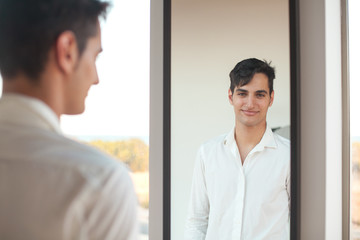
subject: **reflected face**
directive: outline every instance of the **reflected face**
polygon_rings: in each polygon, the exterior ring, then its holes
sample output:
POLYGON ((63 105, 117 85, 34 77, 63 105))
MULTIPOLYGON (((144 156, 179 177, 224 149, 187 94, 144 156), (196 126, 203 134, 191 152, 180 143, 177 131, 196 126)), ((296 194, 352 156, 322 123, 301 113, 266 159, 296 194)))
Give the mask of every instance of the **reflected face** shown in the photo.
POLYGON ((82 113, 85 109, 85 99, 91 86, 99 83, 96 65, 96 59, 98 55, 102 50, 101 43, 101 37, 100 26, 98 23, 97 30, 97 34, 89 38, 87 42, 86 46, 74 70, 73 76, 71 80, 71 89, 67 96, 68 96, 67 114, 78 114, 82 113))
POLYGON ((266 75, 262 73, 255 73, 251 81, 247 84, 243 86, 239 86, 235 87, 233 94, 230 89, 228 95, 230 103, 233 105, 235 114, 236 121, 236 125, 240 124, 244 126, 249 127, 266 126, 266 117, 268 109, 273 103, 274 95, 274 90, 270 95, 268 83, 268 79, 266 75))

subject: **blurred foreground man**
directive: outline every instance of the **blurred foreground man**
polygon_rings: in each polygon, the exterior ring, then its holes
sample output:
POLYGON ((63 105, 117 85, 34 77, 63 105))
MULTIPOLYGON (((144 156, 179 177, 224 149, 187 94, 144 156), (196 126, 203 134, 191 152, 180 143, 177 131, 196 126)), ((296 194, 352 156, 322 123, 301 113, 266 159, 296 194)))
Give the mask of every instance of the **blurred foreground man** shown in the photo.
POLYGON ((62 114, 81 114, 84 110, 84 102, 90 87, 99 82, 95 63, 96 57, 102 50, 99 16, 105 17, 109 3, 97 0, 0 0, 0 70, 3 80, 3 94, 0 100, 0 239, 52 240, 61 239, 113 239, 120 240, 137 239, 137 221, 136 216, 137 202, 132 183, 126 168, 108 156, 94 149, 71 140, 62 135, 59 125, 59 119, 62 114))
POLYGON ((190 203, 185 235, 187 240, 289 240, 290 172, 290 145, 288 140, 272 132, 266 121, 268 109, 273 103, 274 98, 273 81, 275 77, 275 70, 268 63, 251 57, 239 62, 230 73, 230 87, 228 91, 228 98, 234 109, 235 117, 235 126, 229 133, 208 141, 200 147, 195 165, 190 203))

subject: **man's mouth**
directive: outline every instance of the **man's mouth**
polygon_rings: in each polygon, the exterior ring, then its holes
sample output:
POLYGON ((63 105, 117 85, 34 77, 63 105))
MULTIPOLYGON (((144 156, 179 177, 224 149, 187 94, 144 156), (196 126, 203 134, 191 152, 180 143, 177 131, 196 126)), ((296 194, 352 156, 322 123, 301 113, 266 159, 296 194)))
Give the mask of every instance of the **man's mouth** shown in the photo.
POLYGON ((244 110, 240 110, 246 115, 249 116, 253 116, 257 114, 259 112, 257 111, 244 110))

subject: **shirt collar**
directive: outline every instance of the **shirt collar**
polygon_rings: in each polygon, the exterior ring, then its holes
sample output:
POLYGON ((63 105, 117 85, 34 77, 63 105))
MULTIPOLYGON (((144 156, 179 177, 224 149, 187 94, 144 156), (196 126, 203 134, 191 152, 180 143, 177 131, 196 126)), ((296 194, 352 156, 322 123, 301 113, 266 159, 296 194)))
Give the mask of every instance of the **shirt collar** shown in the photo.
MULTIPOLYGON (((266 129, 261 140, 260 141, 254 148, 252 151, 252 152, 257 151, 261 151, 265 148, 277 148, 277 144, 274 137, 273 133, 271 129, 267 123, 266 129)), ((235 145, 236 147, 235 134, 235 127, 232 128, 232 129, 225 138, 224 143, 224 145, 231 146, 235 145)))
POLYGON ((1 97, 0 102, 0 108, 2 112, 0 115, 0 120, 5 121, 10 121, 15 124, 24 125, 46 129, 56 132, 60 134, 62 133, 59 120, 57 116, 53 110, 47 105, 45 103, 38 99, 20 94, 10 93, 6 93, 1 97))

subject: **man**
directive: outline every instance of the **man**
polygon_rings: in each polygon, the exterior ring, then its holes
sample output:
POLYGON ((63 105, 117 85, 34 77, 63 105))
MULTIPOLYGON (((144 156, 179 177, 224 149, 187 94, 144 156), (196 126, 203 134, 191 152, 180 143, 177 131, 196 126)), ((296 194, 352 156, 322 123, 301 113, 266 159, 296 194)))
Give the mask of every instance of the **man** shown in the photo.
POLYGON ((290 156, 289 141, 272 132, 266 121, 267 111, 274 101, 273 80, 275 76, 274 69, 267 63, 253 58, 240 61, 230 73, 230 88, 228 92, 229 101, 234 108, 235 116, 235 127, 227 134, 211 140, 205 143, 200 147, 195 165, 190 203, 185 235, 187 239, 225 240, 230 239, 244 240, 289 239, 289 233, 288 229, 289 219, 290 179, 290 156))
POLYGON ((62 114, 78 114, 84 112, 84 102, 90 86, 99 83, 95 63, 96 57, 102 51, 99 16, 105 16, 109 4, 99 0, 0 0, 0 69, 3 80, 3 95, 0 101, 0 239, 102 239, 116 239, 125 240, 137 238, 137 220, 136 216, 137 202, 132 183, 126 168, 108 156, 96 150, 69 139, 62 135, 59 125, 59 119, 62 114))

